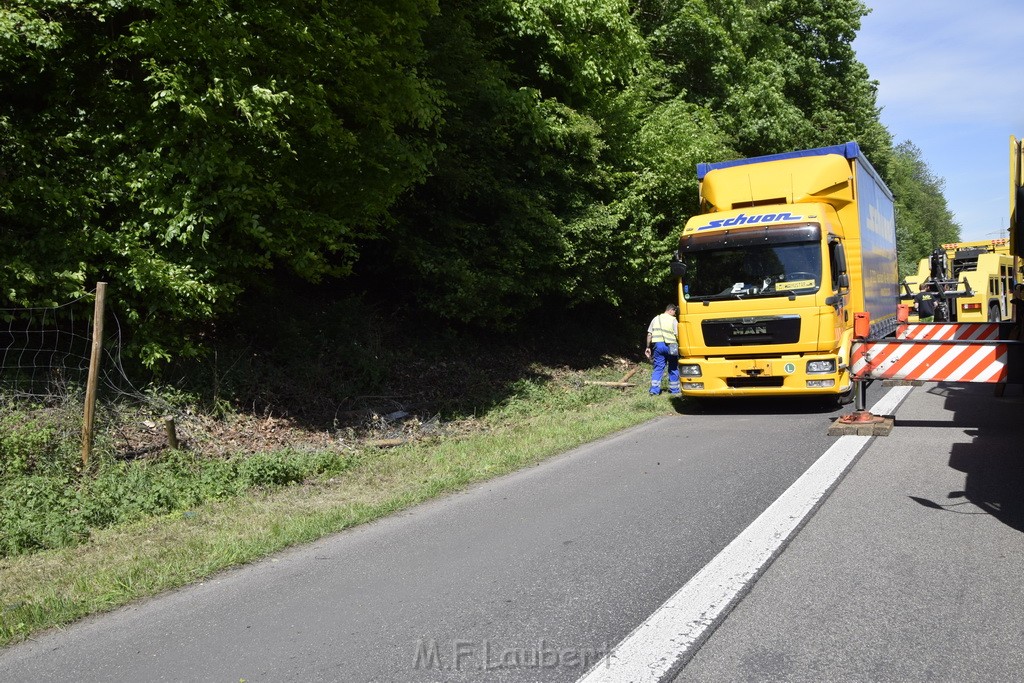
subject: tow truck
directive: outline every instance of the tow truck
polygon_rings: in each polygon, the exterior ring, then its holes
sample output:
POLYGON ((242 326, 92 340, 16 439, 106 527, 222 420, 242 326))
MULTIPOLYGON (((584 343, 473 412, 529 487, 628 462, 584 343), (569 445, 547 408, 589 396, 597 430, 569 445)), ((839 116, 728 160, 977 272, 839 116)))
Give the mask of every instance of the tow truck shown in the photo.
MULTIPOLYGON (((1010 238, 943 244, 920 262, 916 276, 907 277, 902 284, 904 291, 901 300, 912 299, 923 282, 926 291, 935 301, 935 322, 996 322, 1013 319, 1011 303, 1014 284, 1020 281, 1020 272, 1015 266, 1015 258, 1010 252, 1010 238)), ((917 322, 916 311, 911 311, 909 322, 917 322)))
MULTIPOLYGON (((899 307, 896 338, 882 338, 872 335, 867 312, 855 313, 854 338, 851 349, 851 374, 854 386, 855 412, 840 417, 829 429, 829 434, 886 435, 895 424, 891 416, 876 416, 866 410, 866 389, 875 379, 916 384, 925 382, 972 383, 993 383, 997 395, 1001 395, 1006 384, 1024 384, 1024 283, 1007 281, 1013 290, 1004 315, 1011 320, 967 322, 959 317, 965 312, 961 304, 955 321, 923 323, 910 321, 910 307, 904 304, 899 307)), ((1010 140, 1010 225, 1007 246, 1008 255, 1012 257, 1011 273, 1020 273, 1021 259, 1024 255, 1024 143, 1011 135, 1010 140)), ((937 254, 929 262, 929 276, 936 285, 943 288, 943 301, 966 300, 976 287, 961 273, 956 273, 960 280, 945 275, 953 273, 937 254)))

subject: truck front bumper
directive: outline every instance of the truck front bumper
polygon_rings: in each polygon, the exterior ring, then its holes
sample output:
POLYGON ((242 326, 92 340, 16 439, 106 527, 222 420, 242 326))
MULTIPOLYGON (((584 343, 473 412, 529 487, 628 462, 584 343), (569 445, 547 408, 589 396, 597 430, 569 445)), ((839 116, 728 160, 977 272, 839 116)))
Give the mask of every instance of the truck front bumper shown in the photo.
POLYGON ((764 358, 733 359, 720 357, 698 358, 681 358, 679 362, 681 387, 685 396, 728 396, 805 395, 839 395, 850 391, 852 384, 847 369, 835 355, 822 354, 818 355, 799 355, 764 358), (830 367, 831 371, 814 371, 830 367))

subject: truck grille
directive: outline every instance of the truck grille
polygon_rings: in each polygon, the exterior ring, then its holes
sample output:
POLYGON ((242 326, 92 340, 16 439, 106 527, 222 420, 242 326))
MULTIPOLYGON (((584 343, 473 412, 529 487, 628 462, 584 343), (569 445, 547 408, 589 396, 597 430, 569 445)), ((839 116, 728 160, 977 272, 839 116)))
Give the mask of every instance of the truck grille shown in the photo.
POLYGON ((786 315, 784 316, 766 316, 742 318, 716 319, 704 320, 701 325, 705 346, 742 346, 772 344, 785 344, 798 342, 800 335, 800 315, 786 315))

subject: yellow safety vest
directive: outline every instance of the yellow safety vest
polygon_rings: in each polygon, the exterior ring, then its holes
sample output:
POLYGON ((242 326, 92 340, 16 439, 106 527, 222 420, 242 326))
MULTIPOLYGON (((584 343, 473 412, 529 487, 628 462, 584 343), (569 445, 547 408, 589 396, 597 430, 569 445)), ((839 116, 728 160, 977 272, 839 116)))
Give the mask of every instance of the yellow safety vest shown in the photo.
POLYGON ((671 314, 664 313, 659 315, 653 320, 652 331, 652 342, 656 343, 659 342, 670 344, 678 343, 677 336, 673 330, 673 323, 675 319, 671 314))

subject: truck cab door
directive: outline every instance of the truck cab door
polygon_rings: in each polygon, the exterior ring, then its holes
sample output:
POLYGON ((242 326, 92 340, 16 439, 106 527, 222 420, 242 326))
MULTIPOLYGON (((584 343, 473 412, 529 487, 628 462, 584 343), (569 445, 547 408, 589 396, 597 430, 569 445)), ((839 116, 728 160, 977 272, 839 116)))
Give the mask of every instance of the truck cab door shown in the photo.
POLYGON ((850 286, 844 247, 838 237, 831 236, 829 240, 828 247, 829 264, 831 273, 831 281, 832 294, 826 298, 826 304, 831 305, 835 311, 835 332, 837 344, 840 341, 849 322, 848 302, 850 286))

